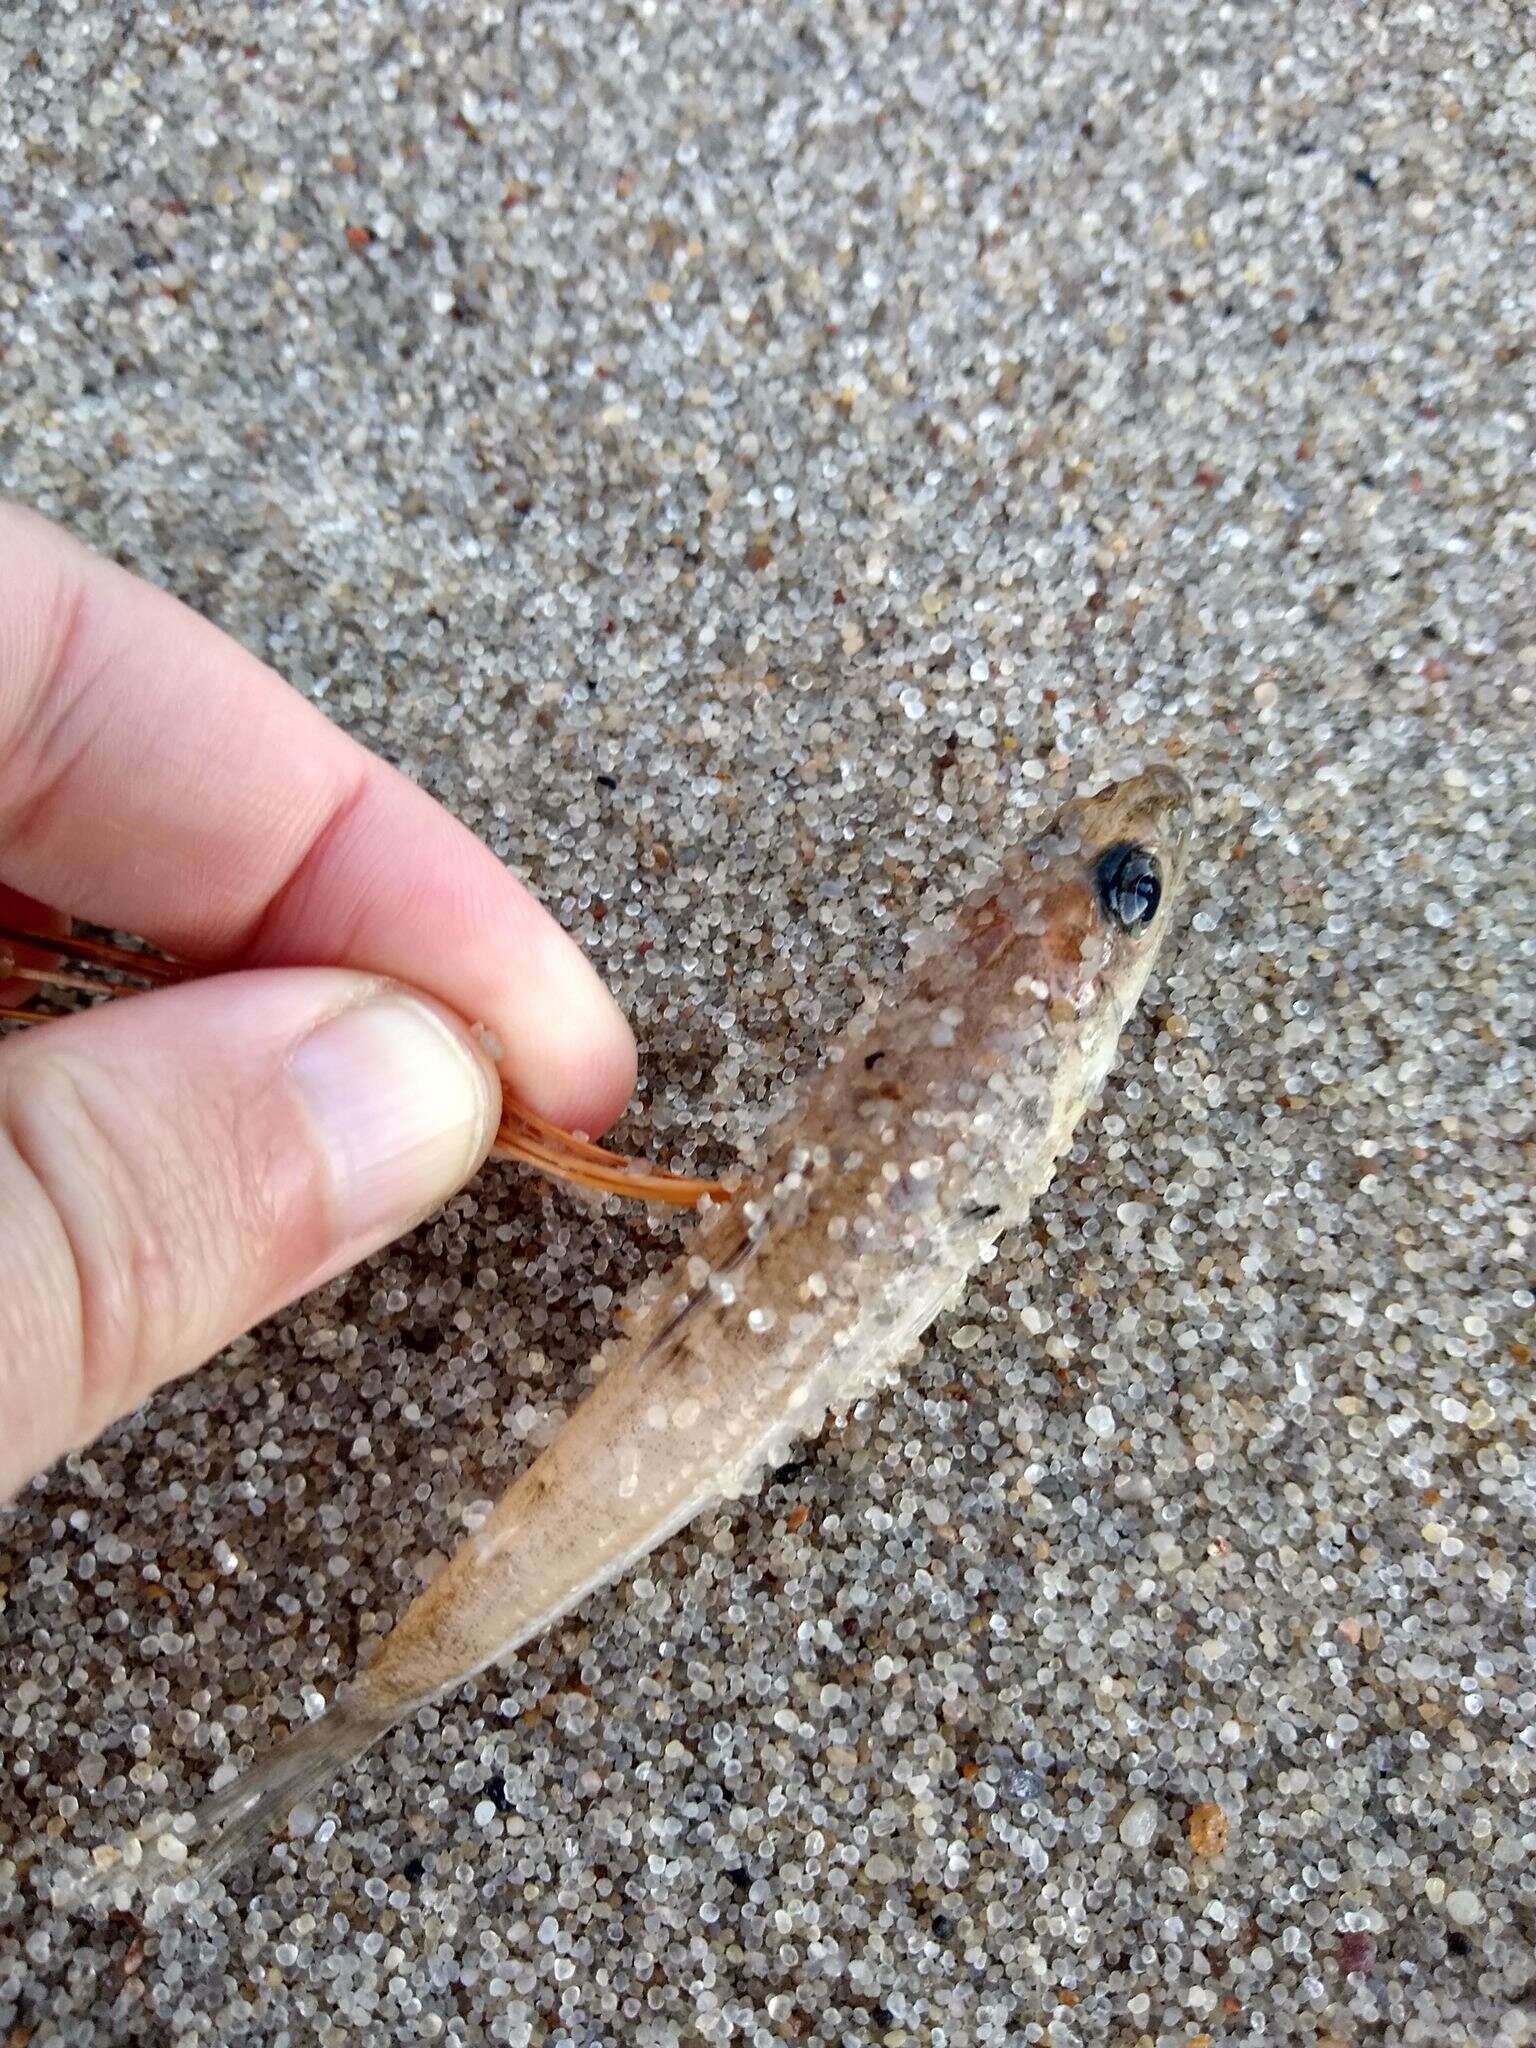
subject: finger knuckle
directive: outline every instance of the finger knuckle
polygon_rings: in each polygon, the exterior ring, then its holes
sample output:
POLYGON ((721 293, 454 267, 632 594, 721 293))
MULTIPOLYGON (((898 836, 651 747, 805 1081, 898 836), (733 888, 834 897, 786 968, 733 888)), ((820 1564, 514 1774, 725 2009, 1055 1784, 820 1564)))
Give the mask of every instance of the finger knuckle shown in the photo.
POLYGON ((168 1169, 170 1134, 126 1115, 107 1078, 85 1063, 60 1055, 43 1055, 30 1062, 8 1094, 9 1137, 50 1204, 69 1252, 79 1304, 79 1396, 83 1424, 93 1428, 126 1408, 155 1377, 154 1359, 187 1312, 186 1291, 200 1269, 194 1248, 207 1223, 178 1191, 177 1177, 168 1169))

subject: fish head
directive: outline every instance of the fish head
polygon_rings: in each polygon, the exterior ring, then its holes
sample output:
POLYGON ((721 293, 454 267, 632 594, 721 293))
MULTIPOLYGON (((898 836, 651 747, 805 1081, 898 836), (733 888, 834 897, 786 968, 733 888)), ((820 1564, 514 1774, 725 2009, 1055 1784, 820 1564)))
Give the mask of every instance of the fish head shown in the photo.
POLYGON ((972 966, 989 975, 999 996, 1004 980, 1015 1014, 1043 1005, 1054 1024, 1080 1029, 1091 1064, 1097 1064, 1098 1038, 1109 1048, 1139 997, 1177 908, 1185 879, 1192 823, 1192 792, 1174 768, 1158 764, 1099 792, 1065 804, 1036 839, 1011 850, 992 886, 972 901, 961 920, 972 966))

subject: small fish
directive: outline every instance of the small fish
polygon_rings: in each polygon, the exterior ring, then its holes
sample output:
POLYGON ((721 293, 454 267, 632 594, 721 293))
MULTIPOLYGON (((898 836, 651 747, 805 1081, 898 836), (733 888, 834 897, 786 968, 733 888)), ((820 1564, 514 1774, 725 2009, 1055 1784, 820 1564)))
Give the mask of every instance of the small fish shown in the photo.
POLYGON ((946 925, 920 941, 894 994, 867 1009, 837 1041, 797 1110, 765 1141, 762 1165, 734 1202, 709 1208, 671 1269, 637 1291, 623 1331, 597 1354, 595 1388, 400 1620, 371 1663, 326 1711, 205 1802, 189 1832, 135 1839, 121 1858, 97 1851, 101 1889, 125 1868, 181 1900, 264 1839, 404 1717, 540 1634, 707 1508, 743 1494, 826 1418, 886 1383, 1004 1232, 1025 1218, 1100 1088, 1170 921, 1185 869, 1191 796, 1174 770, 1158 767, 1060 811, 1040 838, 1014 849, 946 925))

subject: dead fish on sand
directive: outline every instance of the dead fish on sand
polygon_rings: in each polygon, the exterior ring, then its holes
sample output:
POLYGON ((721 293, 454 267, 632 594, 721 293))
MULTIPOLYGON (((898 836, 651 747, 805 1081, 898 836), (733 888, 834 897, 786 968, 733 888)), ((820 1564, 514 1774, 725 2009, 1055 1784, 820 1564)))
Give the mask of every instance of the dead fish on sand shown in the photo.
POLYGON ((1190 792, 1172 769, 1157 767, 1062 809, 1039 838, 1010 850, 998 872, 916 948, 901 983, 845 1031, 795 1111, 765 1140, 762 1163, 730 1203, 709 1203, 674 1265, 637 1291, 622 1332, 598 1352, 593 1390, 399 1621, 374 1658, 325 1711, 208 1799, 190 1820, 97 1852, 90 1889, 149 1889, 156 1904, 191 1900, 201 1885, 259 1844, 403 1718, 543 1632, 708 1507, 744 1494, 824 1419, 886 1383, 1003 1234, 1026 1218, 1102 1084, 1180 897, 1190 825, 1190 792))

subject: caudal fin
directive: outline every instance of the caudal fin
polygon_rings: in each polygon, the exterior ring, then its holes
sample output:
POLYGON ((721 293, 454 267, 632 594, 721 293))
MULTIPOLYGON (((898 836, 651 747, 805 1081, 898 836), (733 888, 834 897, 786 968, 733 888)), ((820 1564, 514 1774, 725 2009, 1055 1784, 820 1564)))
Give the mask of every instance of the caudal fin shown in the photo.
POLYGON ((111 1864, 61 1888, 71 1904, 98 1898, 116 1900, 124 1890, 140 1898, 166 1887, 183 1900, 190 1898, 283 1829, 292 1814, 381 1738, 406 1709, 383 1710, 362 1697, 335 1702, 323 1715, 293 1733, 195 1811, 189 1828, 168 1827, 135 1835, 111 1864))

